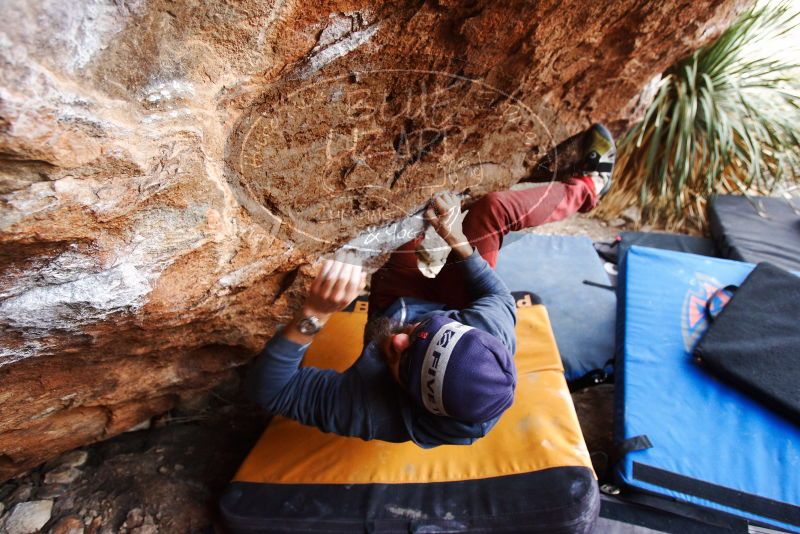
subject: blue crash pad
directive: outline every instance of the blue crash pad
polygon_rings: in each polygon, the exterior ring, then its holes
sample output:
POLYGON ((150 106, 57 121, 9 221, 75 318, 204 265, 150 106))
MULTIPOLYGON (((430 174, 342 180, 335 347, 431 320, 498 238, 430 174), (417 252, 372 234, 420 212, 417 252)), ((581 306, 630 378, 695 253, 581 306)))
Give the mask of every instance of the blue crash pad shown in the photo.
POLYGON ((623 484, 800 533, 800 428, 729 385, 720 382, 691 359, 690 351, 707 326, 703 311, 705 303, 717 288, 743 282, 754 265, 734 261, 632 246, 625 263, 624 354, 617 362, 617 443, 640 436, 649 438, 652 448, 627 453, 616 466, 616 474, 623 484))
POLYGON ((515 232, 507 235, 499 254, 496 270, 512 291, 529 291, 538 295, 548 310, 557 345, 564 365, 567 381, 573 381, 596 369, 603 369, 613 358, 616 296, 613 290, 583 283, 588 281, 605 286, 609 286, 609 279, 590 239, 586 237, 558 236, 546 236, 515 232))

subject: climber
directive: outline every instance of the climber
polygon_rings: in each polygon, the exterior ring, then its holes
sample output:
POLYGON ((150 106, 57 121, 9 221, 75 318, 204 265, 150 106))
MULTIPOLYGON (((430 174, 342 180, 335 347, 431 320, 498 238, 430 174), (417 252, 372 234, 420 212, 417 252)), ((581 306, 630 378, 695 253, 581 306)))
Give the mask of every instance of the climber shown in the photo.
POLYGON ((590 211, 610 186, 615 154, 613 138, 605 127, 595 124, 589 132, 583 172, 564 181, 523 190, 488 194, 472 206, 462 221, 459 198, 449 192, 433 196, 424 217, 452 250, 437 278, 428 278, 417 268, 420 237, 398 248, 372 278, 364 348, 359 360, 345 372, 298 367, 306 349, 331 314, 344 308, 364 289, 366 278, 361 265, 353 258, 326 261, 311 286, 308 297, 295 318, 271 339, 249 373, 247 387, 252 398, 267 410, 336 434, 394 442, 411 441, 424 448, 445 444, 469 444, 488 433, 512 402, 516 379, 513 357, 515 349, 515 301, 493 269, 505 233, 558 220, 580 211, 590 211))

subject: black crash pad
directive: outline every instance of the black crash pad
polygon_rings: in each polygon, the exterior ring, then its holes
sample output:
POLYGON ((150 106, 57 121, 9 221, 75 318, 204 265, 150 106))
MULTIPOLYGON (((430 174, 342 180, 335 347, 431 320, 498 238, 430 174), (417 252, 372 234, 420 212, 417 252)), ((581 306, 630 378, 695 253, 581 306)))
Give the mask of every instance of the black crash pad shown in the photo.
POLYGON ((752 263, 769 262, 786 270, 795 271, 800 270, 800 198, 792 201, 783 198, 765 197, 749 197, 730 195, 718 195, 709 202, 709 222, 712 235, 722 256, 726 258, 752 263))

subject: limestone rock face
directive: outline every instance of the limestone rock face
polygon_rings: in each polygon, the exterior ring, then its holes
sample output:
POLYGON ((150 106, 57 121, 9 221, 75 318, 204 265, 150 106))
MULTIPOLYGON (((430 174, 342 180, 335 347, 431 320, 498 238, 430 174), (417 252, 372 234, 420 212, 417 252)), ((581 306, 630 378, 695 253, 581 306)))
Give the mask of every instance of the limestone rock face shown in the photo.
POLYGON ((619 132, 643 109, 642 92, 669 63, 716 36, 740 9, 742 0, 648 1, 368 1, 78 0, 5 0, 0 29, 0 480, 67 450, 124 431, 171 407, 181 398, 211 387, 254 354, 290 311, 307 283, 315 259, 368 228, 404 217, 436 190, 449 189, 477 194, 503 188, 529 175, 535 162, 555 145, 600 120, 619 132))

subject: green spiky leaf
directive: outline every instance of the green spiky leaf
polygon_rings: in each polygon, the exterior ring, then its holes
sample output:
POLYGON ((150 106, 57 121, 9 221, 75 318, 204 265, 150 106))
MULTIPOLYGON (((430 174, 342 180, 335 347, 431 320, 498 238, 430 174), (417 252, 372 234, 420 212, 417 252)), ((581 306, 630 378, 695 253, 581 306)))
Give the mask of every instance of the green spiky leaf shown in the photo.
POLYGON ((793 2, 759 2, 745 12, 714 42, 676 63, 664 73, 657 92, 642 121, 634 126, 620 141, 619 183, 622 189, 638 193, 643 206, 650 209, 650 219, 676 220, 687 205, 693 205, 715 193, 729 191, 772 193, 788 180, 797 181, 800 170, 800 50, 800 16, 793 2))

